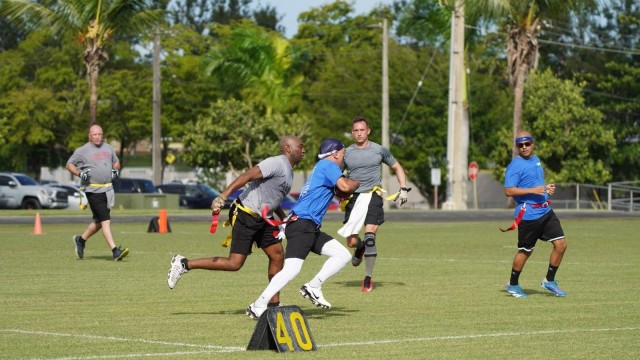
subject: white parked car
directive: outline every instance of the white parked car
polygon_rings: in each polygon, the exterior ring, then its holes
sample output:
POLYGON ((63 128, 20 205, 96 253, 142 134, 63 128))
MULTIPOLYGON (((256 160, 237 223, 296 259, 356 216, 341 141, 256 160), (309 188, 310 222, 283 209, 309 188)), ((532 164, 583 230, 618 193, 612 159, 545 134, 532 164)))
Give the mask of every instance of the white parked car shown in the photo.
POLYGON ((67 209, 72 210, 82 210, 88 207, 88 201, 85 193, 80 190, 80 186, 73 184, 64 185, 60 184, 50 185, 64 189, 68 195, 68 203, 69 205, 67 209))

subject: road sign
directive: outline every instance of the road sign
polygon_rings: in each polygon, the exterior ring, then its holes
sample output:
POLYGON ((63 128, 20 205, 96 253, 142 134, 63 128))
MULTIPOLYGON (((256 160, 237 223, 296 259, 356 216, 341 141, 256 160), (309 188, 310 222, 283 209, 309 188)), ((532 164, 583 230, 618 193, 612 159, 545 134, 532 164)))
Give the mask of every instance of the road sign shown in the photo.
POLYGON ((440 186, 441 182, 441 169, 439 168, 432 168, 431 171, 431 185, 434 186, 440 186))
POLYGON ((468 176, 470 181, 476 181, 478 174, 478 166, 477 162, 474 161, 470 163, 468 169, 468 176))

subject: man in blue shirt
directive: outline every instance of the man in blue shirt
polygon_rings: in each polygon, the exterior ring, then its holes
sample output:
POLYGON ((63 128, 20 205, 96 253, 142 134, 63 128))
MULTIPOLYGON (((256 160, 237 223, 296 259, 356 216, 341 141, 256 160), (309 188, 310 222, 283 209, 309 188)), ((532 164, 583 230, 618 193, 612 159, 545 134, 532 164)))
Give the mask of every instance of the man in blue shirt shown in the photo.
POLYGON ((555 276, 567 247, 565 236, 559 220, 550 206, 549 196, 555 193, 555 184, 545 184, 543 168, 539 158, 533 154, 534 146, 534 140, 529 132, 520 132, 515 140, 519 155, 513 159, 506 169, 504 184, 505 195, 514 199, 517 204, 515 208, 515 219, 511 227, 504 231, 512 230, 518 227, 518 250, 514 258, 512 268, 510 280, 505 287, 507 292, 515 297, 523 298, 527 297, 519 285, 519 276, 528 258, 532 254, 538 239, 552 243, 553 247, 550 257, 547 274, 541 283, 541 287, 551 292, 556 296, 564 297, 567 293, 558 287, 555 276))
POLYGON ((306 258, 310 252, 328 257, 322 268, 313 279, 301 287, 300 294, 311 301, 316 306, 330 308, 331 304, 324 298, 321 287, 326 280, 337 273, 350 261, 351 257, 350 251, 337 240, 320 230, 322 220, 334 195, 334 188, 349 194, 354 192, 360 185, 359 181, 347 179, 343 174, 345 148, 343 143, 335 139, 328 138, 321 144, 317 163, 302 188, 299 200, 293 207, 289 216, 285 231, 287 242, 284 265, 281 271, 275 275, 258 299, 247 307, 246 313, 250 318, 258 319, 267 308, 269 300, 298 275, 306 258))

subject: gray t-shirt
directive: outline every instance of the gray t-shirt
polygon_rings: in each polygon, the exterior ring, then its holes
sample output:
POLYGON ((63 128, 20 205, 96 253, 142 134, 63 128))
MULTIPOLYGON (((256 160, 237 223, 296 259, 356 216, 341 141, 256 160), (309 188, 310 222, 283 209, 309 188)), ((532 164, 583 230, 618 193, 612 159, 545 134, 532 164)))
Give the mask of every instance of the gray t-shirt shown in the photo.
POLYGON ((347 171, 347 175, 349 179, 355 179, 360 181, 360 185, 356 192, 359 193, 368 192, 376 186, 381 185, 382 175, 382 163, 391 166, 395 164, 396 160, 388 149, 376 143, 369 141, 368 147, 362 148, 357 148, 354 143, 345 150, 345 167, 347 171))
POLYGON ((82 171, 90 169, 89 175, 90 177, 88 184, 82 184, 85 188, 85 192, 102 193, 112 189, 112 186, 102 187, 87 186, 90 184, 104 184, 111 183, 111 178, 112 166, 119 160, 113 149, 110 145, 103 143, 98 147, 89 142, 84 145, 74 151, 74 152, 67 162, 72 164, 82 171))
POLYGON ((284 154, 278 156, 270 157, 260 162, 257 166, 260 168, 263 178, 259 180, 250 182, 246 190, 239 196, 240 200, 244 206, 261 215, 262 207, 267 206, 270 208, 271 212, 279 207, 281 202, 291 189, 293 178, 293 172, 292 167, 288 159, 284 154))

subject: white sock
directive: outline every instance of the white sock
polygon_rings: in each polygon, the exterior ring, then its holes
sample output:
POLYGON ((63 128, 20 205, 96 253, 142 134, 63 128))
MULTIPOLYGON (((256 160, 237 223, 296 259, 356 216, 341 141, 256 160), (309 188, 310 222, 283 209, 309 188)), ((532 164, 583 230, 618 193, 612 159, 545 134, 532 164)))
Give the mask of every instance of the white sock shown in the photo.
POLYGON ((312 287, 317 288, 321 288, 322 284, 329 278, 337 273, 351 261, 351 255, 348 249, 335 239, 333 239, 325 244, 321 250, 321 254, 329 257, 325 262, 320 271, 316 275, 308 284, 312 287))
POLYGON ((258 299, 254 302, 254 306, 266 308, 270 299, 290 282, 294 278, 298 275, 305 260, 297 258, 287 258, 284 263, 283 269, 275 275, 258 299))

